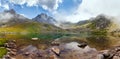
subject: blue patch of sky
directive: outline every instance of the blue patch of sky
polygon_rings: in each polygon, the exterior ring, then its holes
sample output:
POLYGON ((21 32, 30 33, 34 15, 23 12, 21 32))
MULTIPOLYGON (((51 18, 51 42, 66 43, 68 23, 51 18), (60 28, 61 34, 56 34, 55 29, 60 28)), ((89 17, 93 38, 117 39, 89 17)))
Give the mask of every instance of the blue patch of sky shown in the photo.
MULTIPOLYGON (((10 9, 14 9, 18 14, 23 14, 29 18, 31 18, 29 19, 33 18, 39 14, 44 13, 48 14, 48 15, 52 16, 51 12, 48 11, 43 9, 42 7, 38 6, 39 7, 34 6, 32 7, 28 7, 25 3, 24 5, 12 4, 7 1, 9 0, 0 0, 0 1, 3 5, 5 3, 9 4, 10 9)), ((69 13, 72 11, 74 11, 72 10, 78 7, 78 5, 83 1, 81 0, 76 0, 76 2, 73 0, 63 0, 63 3, 59 5, 59 9, 58 7, 57 11, 63 11, 69 13)), ((4 10, 1 6, 0 9, 0 11, 3 11, 4 10)))
POLYGON ((24 14, 26 16, 31 19, 32 18, 33 18, 39 14, 43 13, 50 14, 47 10, 45 10, 42 8, 38 6, 38 7, 35 6, 29 7, 25 4, 21 6, 21 5, 14 4, 13 8, 16 12, 20 14, 24 14))
POLYGON ((79 6, 80 3, 81 5, 82 1, 83 0, 75 0, 77 1, 71 0, 63 0, 63 2, 60 6, 58 10, 60 11, 69 12, 67 13, 71 12, 79 6))

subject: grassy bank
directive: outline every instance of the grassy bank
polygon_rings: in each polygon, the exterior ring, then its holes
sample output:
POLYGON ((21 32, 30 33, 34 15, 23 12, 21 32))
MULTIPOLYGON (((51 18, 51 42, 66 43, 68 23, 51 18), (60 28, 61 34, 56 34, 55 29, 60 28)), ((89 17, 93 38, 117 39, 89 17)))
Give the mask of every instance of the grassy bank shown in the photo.
POLYGON ((7 52, 8 51, 4 48, 0 48, 0 58, 4 57, 2 56, 5 55, 7 52))

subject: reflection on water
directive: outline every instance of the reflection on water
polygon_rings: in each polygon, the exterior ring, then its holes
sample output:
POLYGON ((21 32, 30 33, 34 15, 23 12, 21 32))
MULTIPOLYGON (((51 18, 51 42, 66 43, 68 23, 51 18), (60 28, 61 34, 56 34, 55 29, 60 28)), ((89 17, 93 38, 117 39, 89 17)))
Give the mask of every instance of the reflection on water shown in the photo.
POLYGON ((98 49, 105 49, 109 48, 110 42, 108 37, 104 36, 94 36, 90 37, 87 37, 87 40, 89 45, 98 49))

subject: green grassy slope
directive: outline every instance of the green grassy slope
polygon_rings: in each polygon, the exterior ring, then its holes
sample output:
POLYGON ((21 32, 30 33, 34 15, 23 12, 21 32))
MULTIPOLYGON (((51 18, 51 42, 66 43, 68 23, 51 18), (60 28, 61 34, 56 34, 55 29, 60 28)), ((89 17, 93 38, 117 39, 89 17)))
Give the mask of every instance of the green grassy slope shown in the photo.
POLYGON ((15 38, 15 37, 17 38, 22 37, 26 37, 24 36, 30 35, 32 37, 31 35, 33 34, 33 36, 44 33, 57 33, 63 31, 61 29, 53 25, 40 23, 36 22, 23 22, 25 23, 20 23, 7 27, 1 27, 0 30, 0 36, 8 38, 15 38))

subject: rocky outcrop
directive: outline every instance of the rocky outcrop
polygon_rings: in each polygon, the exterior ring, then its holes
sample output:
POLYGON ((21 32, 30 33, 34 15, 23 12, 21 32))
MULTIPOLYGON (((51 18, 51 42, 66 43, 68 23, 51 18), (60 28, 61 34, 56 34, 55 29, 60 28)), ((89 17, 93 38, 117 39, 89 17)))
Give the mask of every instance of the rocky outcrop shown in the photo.
POLYGON ((106 50, 102 51, 101 55, 103 56, 103 59, 120 59, 120 46, 118 46, 113 48, 109 50, 104 51, 106 50))
POLYGON ((16 41, 14 40, 8 40, 8 42, 4 44, 4 47, 8 50, 7 54, 3 56, 3 59, 12 59, 14 58, 12 57, 17 55, 17 50, 16 41))
POLYGON ((58 45, 54 45, 50 47, 46 48, 48 49, 43 50, 39 49, 35 46, 31 45, 24 47, 26 48, 18 49, 20 50, 15 49, 15 41, 7 41, 9 42, 5 44, 6 48, 7 48, 8 52, 3 58, 4 59, 13 59, 11 58, 18 59, 120 59, 120 46, 115 47, 107 50, 98 51, 94 48, 92 48, 85 43, 82 43, 80 44, 76 42, 64 43, 62 43, 58 45), (12 47, 11 45, 12 43, 12 47))
POLYGON ((48 59, 46 58, 53 59, 71 59, 76 58, 77 59, 82 58, 80 59, 84 58, 82 59, 89 58, 87 55, 89 54, 92 54, 88 56, 92 56, 97 54, 97 51, 92 48, 91 48, 87 46, 85 48, 81 48, 76 45, 79 43, 75 43, 74 47, 73 45, 72 47, 71 44, 74 44, 74 43, 71 42, 71 43, 60 44, 59 46, 53 46, 45 50, 40 50, 34 46, 32 45, 26 46, 25 48, 21 49, 15 53, 18 54, 11 57, 10 55, 7 55, 3 58, 9 58, 7 57, 12 58, 12 57, 18 59, 19 57, 19 59, 23 58, 21 59, 48 59), (79 56, 82 56, 85 55, 87 56, 81 57, 79 56), (74 48, 76 49, 73 49, 74 48))
POLYGON ((104 29, 110 26, 111 22, 111 19, 105 15, 99 15, 95 18, 90 19, 92 20, 91 23, 92 24, 88 27, 91 27, 93 29, 104 29))

